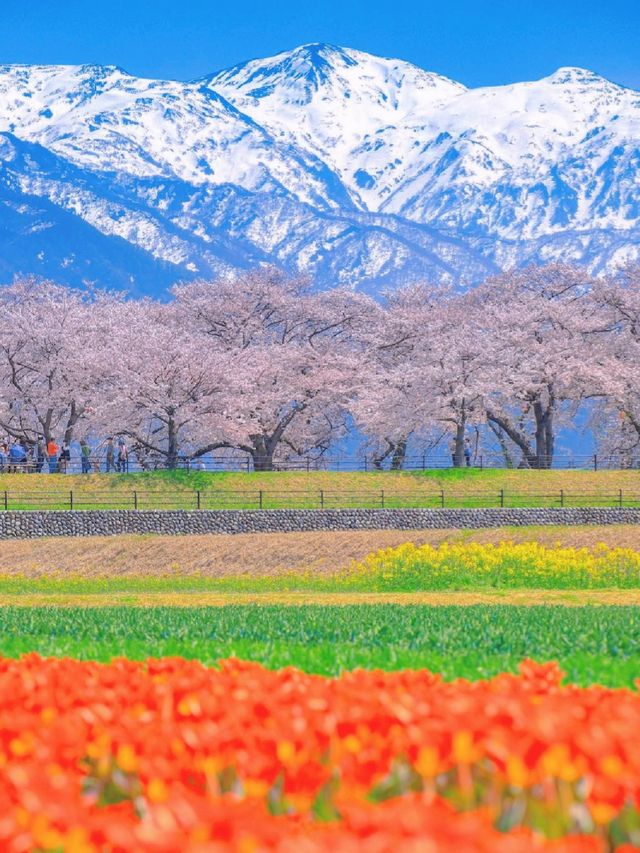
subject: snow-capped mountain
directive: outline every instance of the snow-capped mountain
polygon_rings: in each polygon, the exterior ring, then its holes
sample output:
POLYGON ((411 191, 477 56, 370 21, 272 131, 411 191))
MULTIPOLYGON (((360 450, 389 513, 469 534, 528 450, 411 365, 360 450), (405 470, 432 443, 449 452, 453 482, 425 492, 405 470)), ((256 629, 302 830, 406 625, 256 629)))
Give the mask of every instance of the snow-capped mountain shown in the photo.
POLYGON ((446 103, 465 91, 464 86, 401 61, 380 59, 361 52, 318 45, 311 45, 266 60, 249 62, 213 76, 206 81, 210 88, 221 93, 241 110, 269 129, 277 139, 285 139, 303 150, 312 151, 338 173, 358 206, 364 210, 376 210, 394 182, 398 166, 410 164, 416 141, 415 126, 433 120, 446 103))
POLYGON ((32 272, 72 283, 89 280, 138 292, 159 292, 177 280, 224 274, 265 262, 310 274, 324 284, 342 282, 372 290, 423 277, 469 284, 502 267, 557 258, 572 259, 598 271, 640 256, 640 94, 581 69, 565 68, 537 82, 473 89, 407 63, 325 45, 307 45, 265 60, 254 60, 191 83, 138 79, 113 66, 0 66, 0 281, 18 272, 32 272))

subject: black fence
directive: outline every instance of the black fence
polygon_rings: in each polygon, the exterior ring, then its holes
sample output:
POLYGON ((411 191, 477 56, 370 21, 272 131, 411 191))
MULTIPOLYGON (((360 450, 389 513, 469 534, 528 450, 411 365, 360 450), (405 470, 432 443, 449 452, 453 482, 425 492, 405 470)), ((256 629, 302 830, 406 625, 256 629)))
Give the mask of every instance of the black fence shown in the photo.
MULTIPOLYGON (((307 456, 273 460, 273 462, 256 461, 249 455, 209 455, 197 459, 182 457, 170 466, 164 459, 143 463, 132 456, 125 462, 110 462, 103 456, 92 456, 84 460, 78 455, 72 454, 70 460, 46 460, 40 463, 30 460, 19 462, 7 461, 0 465, 0 473, 44 473, 59 474, 136 473, 172 469, 214 472, 295 471, 301 472, 326 471, 360 472, 402 470, 408 471, 439 470, 456 467, 451 455, 425 454, 406 456, 400 468, 393 469, 387 460, 381 462, 369 454, 307 456)), ((529 464, 524 460, 509 466, 502 457, 496 454, 480 454, 463 461, 459 467, 478 469, 509 469, 600 470, 621 470, 640 469, 640 456, 592 454, 586 455, 558 455, 551 459, 541 458, 529 464)))
POLYGON ((174 489, 150 490, 92 490, 80 488, 67 490, 0 490, 0 511, 68 510, 73 511, 115 509, 122 510, 189 510, 346 509, 401 509, 416 508, 433 509, 456 508, 640 508, 640 491, 622 490, 603 492, 566 491, 514 492, 506 490, 487 490, 467 491, 423 489, 401 490, 392 489, 360 490, 280 490, 276 489, 230 490, 207 489, 203 490, 174 489))

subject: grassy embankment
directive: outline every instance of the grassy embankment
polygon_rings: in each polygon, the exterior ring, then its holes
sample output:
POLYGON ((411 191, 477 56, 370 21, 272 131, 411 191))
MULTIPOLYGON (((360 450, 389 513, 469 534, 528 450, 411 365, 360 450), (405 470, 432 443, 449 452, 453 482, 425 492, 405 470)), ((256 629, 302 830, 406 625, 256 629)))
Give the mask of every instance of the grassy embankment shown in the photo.
POLYGON ((221 473, 170 471, 123 475, 27 475, 13 474, 0 476, 0 500, 6 490, 9 509, 68 509, 72 503, 75 509, 106 508, 150 508, 217 509, 380 507, 439 507, 443 504, 452 507, 496 506, 640 506, 640 473, 635 471, 556 471, 449 469, 423 472, 323 472, 221 473))

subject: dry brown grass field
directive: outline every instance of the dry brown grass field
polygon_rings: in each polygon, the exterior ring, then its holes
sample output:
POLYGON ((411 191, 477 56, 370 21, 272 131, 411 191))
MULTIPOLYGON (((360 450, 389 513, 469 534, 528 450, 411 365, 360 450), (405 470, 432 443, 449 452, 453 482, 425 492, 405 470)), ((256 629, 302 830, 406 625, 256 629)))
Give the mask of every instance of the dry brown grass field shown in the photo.
POLYGON ((320 572, 340 569, 378 549, 410 542, 417 544, 466 541, 487 542, 514 541, 536 541, 549 546, 557 544, 591 547, 602 541, 612 547, 627 547, 640 550, 640 526, 628 525, 602 526, 500 528, 479 530, 354 531, 302 533, 183 536, 128 536, 47 539, 35 540, 9 540, 0 543, 0 573, 35 577, 55 573, 86 576, 166 575, 171 573, 207 575, 213 577, 244 574, 269 575, 299 569, 308 569, 320 572))

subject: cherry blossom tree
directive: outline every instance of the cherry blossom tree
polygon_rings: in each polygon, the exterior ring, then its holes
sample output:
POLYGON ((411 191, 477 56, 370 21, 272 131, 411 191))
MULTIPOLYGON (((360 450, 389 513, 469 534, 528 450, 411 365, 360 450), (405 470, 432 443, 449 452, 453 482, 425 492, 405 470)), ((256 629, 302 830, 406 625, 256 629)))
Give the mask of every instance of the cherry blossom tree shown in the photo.
POLYGON ((466 297, 443 287, 412 285, 387 295, 387 308, 378 320, 377 333, 369 343, 369 360, 375 367, 365 382, 354 407, 357 422, 366 433, 375 436, 381 449, 376 460, 379 465, 388 454, 392 457, 391 468, 401 468, 409 436, 436 443, 448 435, 452 443, 454 465, 464 464, 465 437, 469 426, 483 419, 484 413, 482 402, 486 389, 486 362, 482 322, 469 308, 466 297))
POLYGON ((228 355, 203 348, 199 336, 181 323, 175 304, 162 305, 148 300, 122 303, 112 320, 110 338, 103 357, 111 367, 109 387, 104 387, 102 400, 93 419, 101 425, 102 434, 127 436, 139 460, 174 469, 181 457, 193 458, 203 455, 217 446, 213 437, 220 433, 226 398, 227 377, 233 371, 228 355))
POLYGON ((405 310, 404 301, 399 293, 397 303, 393 305, 374 304, 370 307, 366 327, 362 329, 359 346, 361 366, 350 405, 350 410, 357 427, 365 436, 374 467, 381 468, 386 459, 391 458, 392 470, 403 467, 408 440, 420 425, 411 408, 412 390, 412 379, 407 370, 413 346, 413 324, 410 305, 405 310))
POLYGON ((319 457, 355 423, 373 453, 375 466, 403 467, 409 444, 451 442, 453 465, 464 465, 465 440, 470 432, 493 431, 508 456, 519 454, 530 467, 543 468, 552 464, 558 427, 571 423, 580 405, 589 405, 602 445, 630 452, 640 445, 640 382, 637 369, 640 341, 640 268, 629 267, 617 276, 595 281, 585 272, 563 263, 508 272, 466 292, 429 284, 409 284, 378 301, 343 288, 319 292, 303 279, 289 278, 274 269, 260 269, 235 278, 177 286, 168 302, 127 300, 123 295, 74 290, 27 278, 0 290, 0 430, 32 447, 39 441, 123 435, 144 464, 175 467, 181 458, 194 459, 217 449, 248 454, 256 470, 270 470, 286 459, 312 454, 319 457))
POLYGON ((465 440, 469 429, 484 421, 484 401, 491 389, 489 382, 492 368, 491 352, 486 346, 486 329, 483 316, 475 310, 474 302, 469 295, 444 292, 430 318, 425 318, 425 330, 417 347, 415 368, 423 379, 424 395, 431 397, 431 416, 437 424, 444 426, 451 437, 452 459, 455 468, 464 465, 465 440))
POLYGON ((25 279, 0 289, 0 425, 7 434, 33 447, 40 439, 46 443, 52 438, 70 443, 78 427, 90 411, 102 371, 98 356, 104 342, 104 329, 99 321, 115 298, 107 294, 76 291, 47 282, 25 279))
POLYGON ((600 321, 597 330, 590 341, 590 354, 589 363, 592 393, 600 399, 592 418, 592 425, 599 438, 599 446, 605 453, 618 455, 628 459, 640 450, 640 374, 637 367, 640 362, 640 265, 629 265, 614 276, 600 280, 594 284, 592 299, 600 321))
POLYGON ((524 463, 533 468, 549 468, 553 460, 558 419, 572 413, 567 404, 577 404, 589 388, 589 337, 594 328, 594 319, 589 296, 593 282, 585 271, 563 264, 552 265, 513 271, 489 280, 473 292, 471 297, 488 331, 487 344, 493 355, 493 367, 486 383, 494 389, 486 403, 486 418, 520 450, 524 463))
POLYGON ((288 451, 298 455, 324 451, 345 428, 346 415, 359 370, 357 338, 372 300, 345 290, 315 294, 305 280, 287 278, 275 270, 265 269, 232 280, 184 285, 175 289, 176 309, 181 315, 183 324, 201 335, 203 350, 225 355, 233 366, 227 376, 228 407, 225 411, 226 420, 216 445, 240 449, 252 457, 255 470, 272 470, 277 455, 288 451))

